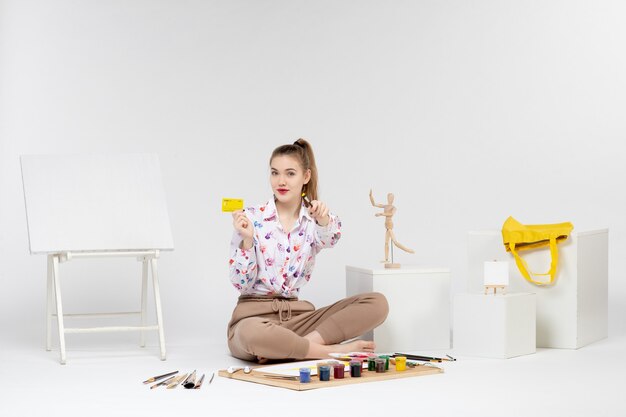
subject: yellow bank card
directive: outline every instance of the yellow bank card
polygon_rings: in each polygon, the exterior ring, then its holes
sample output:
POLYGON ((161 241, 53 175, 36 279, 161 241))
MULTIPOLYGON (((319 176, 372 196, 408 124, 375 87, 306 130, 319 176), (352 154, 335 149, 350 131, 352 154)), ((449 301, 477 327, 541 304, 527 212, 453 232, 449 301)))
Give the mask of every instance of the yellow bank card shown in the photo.
POLYGON ((224 198, 222 200, 222 211, 225 212, 232 212, 234 211, 243 209, 244 205, 244 199, 224 198))

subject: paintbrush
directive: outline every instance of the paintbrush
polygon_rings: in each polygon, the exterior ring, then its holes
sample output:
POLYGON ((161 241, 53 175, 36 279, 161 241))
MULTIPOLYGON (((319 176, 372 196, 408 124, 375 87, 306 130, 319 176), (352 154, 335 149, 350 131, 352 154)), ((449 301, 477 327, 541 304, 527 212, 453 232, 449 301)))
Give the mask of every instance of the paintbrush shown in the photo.
POLYGON ((395 354, 391 356, 404 356, 408 359, 420 361, 433 362, 452 361, 456 361, 456 359, 446 354, 446 358, 441 358, 409 354, 395 353, 395 354))
POLYGON ((153 389, 163 385, 166 385, 172 381, 176 378, 176 376, 172 376, 162 381, 151 386, 150 385, 150 389, 153 389))
POLYGON ((195 387, 196 379, 196 370, 195 370, 182 382, 182 386, 187 389, 192 389, 195 387))
POLYGON ((205 374, 203 374, 195 385, 193 389, 200 389, 203 383, 205 376, 205 374))
POLYGON ((168 384, 166 388, 169 389, 173 389, 177 387, 181 382, 182 381, 187 378, 188 374, 184 374, 176 378, 170 383, 168 384))
POLYGON ((299 376, 278 375, 273 374, 262 374, 262 376, 268 378, 272 379, 289 380, 299 380, 299 376))

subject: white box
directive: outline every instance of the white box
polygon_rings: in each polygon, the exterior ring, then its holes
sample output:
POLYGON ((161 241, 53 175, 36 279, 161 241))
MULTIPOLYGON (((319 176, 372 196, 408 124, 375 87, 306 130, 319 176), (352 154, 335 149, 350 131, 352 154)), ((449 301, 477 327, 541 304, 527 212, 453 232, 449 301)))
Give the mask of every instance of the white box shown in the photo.
POLYGON ((368 292, 379 292, 385 295, 389 304, 389 314, 385 322, 365 337, 372 337, 376 343, 377 351, 388 352, 446 349, 450 348, 450 270, 446 268, 430 268, 403 266, 399 269, 371 268, 362 268, 346 266, 346 288, 347 296, 368 292))
POLYGON ((536 307, 535 294, 527 293, 510 293, 505 295, 459 294, 455 296, 453 307, 453 346, 455 355, 475 356, 493 358, 508 358, 535 353, 536 349, 536 307))
MULTIPOLYGON (((608 228, 598 230, 573 232, 569 238, 558 244, 559 260, 556 281, 553 286, 537 286, 526 281, 518 270, 513 256, 505 251, 500 231, 470 232, 468 236, 468 292, 478 292, 483 290, 483 262, 495 260, 508 261, 510 265, 510 292, 531 292, 537 294, 537 347, 566 348, 575 349, 607 337, 608 333, 608 228)), ((550 267, 550 251, 546 249, 519 252, 526 261, 531 271, 541 273, 547 272, 550 267)))

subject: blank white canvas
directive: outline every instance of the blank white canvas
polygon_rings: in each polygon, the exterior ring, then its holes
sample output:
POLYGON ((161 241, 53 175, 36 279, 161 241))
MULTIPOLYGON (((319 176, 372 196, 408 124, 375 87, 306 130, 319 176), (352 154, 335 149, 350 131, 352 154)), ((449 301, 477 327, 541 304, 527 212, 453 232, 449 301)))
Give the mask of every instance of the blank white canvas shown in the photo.
POLYGON ((124 154, 120 155, 31 155, 21 156, 22 175, 27 218, 30 252, 34 254, 70 251, 99 251, 152 249, 173 250, 173 243, 164 189, 162 183, 158 156, 154 154, 124 154))
POLYGON ((509 285, 509 262, 497 262, 485 261, 484 264, 484 285, 509 285))

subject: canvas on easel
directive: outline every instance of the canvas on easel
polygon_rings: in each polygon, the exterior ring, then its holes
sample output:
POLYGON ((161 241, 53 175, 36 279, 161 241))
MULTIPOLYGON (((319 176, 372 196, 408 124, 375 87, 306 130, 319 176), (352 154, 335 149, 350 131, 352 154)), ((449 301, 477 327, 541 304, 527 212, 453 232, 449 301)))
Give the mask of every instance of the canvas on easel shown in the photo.
POLYGON ((141 331, 141 345, 145 346, 145 331, 152 330, 159 332, 161 359, 166 359, 158 279, 157 262, 160 251, 169 251, 174 249, 164 190, 161 179, 159 160, 156 154, 119 154, 115 155, 27 155, 21 157, 21 163, 30 250, 31 254, 45 254, 48 259, 47 328, 47 350, 51 349, 51 322, 55 305, 58 326, 61 363, 66 363, 65 334, 110 331, 141 331), (130 313, 140 315, 142 325, 90 328, 65 328, 60 287, 59 264, 76 258, 119 257, 137 257, 142 264, 142 286, 141 311, 130 313), (157 325, 146 325, 147 282, 150 269, 154 291, 157 325))
POLYGON ((498 288, 502 294, 506 294, 506 288, 509 284, 509 266, 508 262, 490 261, 486 261, 484 264, 484 286, 485 290, 484 293, 487 294, 491 291, 493 291, 493 295, 496 295, 498 288))

